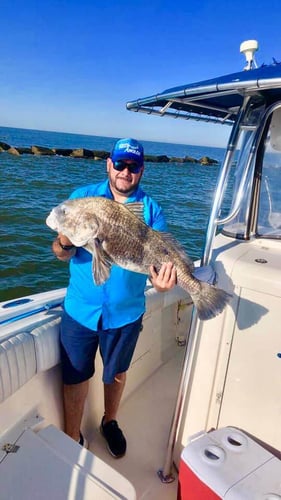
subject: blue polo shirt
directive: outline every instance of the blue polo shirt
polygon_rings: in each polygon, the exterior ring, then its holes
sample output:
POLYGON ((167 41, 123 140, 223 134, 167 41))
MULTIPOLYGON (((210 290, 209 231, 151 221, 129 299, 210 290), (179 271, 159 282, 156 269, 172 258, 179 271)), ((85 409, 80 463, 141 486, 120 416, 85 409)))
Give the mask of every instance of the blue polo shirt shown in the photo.
MULTIPOLYGON (((65 310, 70 316, 81 324, 93 330, 97 330, 99 319, 102 315, 104 329, 121 327, 138 319, 145 312, 145 297, 144 293, 147 277, 146 275, 125 270, 116 265, 112 266, 109 279, 103 284, 96 287, 92 275, 92 255, 82 248, 77 248, 76 254, 70 261, 70 279, 65 298, 65 310)), ((125 202, 127 203, 139 201, 143 203, 144 209, 144 221, 155 230, 166 231, 166 224, 162 210, 158 204, 139 187, 125 202)), ((100 196, 113 199, 108 180, 98 184, 90 185, 80 188, 73 192, 70 198, 76 198, 94 196, 100 196)))

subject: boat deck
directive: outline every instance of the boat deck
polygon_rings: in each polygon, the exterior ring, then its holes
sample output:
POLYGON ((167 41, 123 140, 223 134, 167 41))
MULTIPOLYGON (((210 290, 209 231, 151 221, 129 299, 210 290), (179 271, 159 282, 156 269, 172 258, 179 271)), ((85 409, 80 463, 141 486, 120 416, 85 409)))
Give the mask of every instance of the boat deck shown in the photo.
POLYGON ((162 484, 156 472, 163 467, 172 416, 176 400, 184 348, 178 348, 176 356, 161 367, 126 400, 120 409, 118 421, 126 436, 127 442, 127 452, 125 456, 119 459, 112 458, 106 448, 106 443, 97 428, 94 433, 89 448, 92 452, 127 478, 134 485, 137 495, 137 499, 169 500, 177 498, 177 475, 175 470, 176 481, 169 484, 162 484))

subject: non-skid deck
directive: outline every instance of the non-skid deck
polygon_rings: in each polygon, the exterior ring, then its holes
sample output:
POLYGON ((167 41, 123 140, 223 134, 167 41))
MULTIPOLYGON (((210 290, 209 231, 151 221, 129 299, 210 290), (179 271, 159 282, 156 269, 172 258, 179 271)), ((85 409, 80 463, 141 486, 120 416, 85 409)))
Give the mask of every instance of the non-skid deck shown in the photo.
POLYGON ((177 498, 177 475, 174 469, 176 480, 169 484, 162 484, 156 472, 163 467, 172 416, 176 400, 184 348, 177 348, 176 356, 160 368, 125 401, 120 410, 118 420, 120 426, 126 435, 127 443, 127 452, 124 458, 116 459, 111 457, 106 448, 106 443, 99 430, 95 429, 93 438, 90 443, 90 450, 96 455, 114 468, 129 480, 135 488, 137 493, 137 499, 170 500, 177 498))

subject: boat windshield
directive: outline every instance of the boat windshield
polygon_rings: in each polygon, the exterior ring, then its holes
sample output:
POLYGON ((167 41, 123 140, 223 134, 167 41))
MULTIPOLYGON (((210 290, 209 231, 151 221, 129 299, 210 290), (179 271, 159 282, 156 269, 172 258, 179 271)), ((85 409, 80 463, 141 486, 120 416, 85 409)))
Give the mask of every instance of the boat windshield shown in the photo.
POLYGON ((281 108, 277 108, 270 117, 270 124, 264 140, 262 155, 261 184, 258 211, 256 232, 259 237, 281 238, 281 198, 280 194, 281 176, 281 108))
MULTIPOLYGON (((223 228, 223 233, 230 236, 238 238, 248 238, 250 235, 265 238, 281 238, 281 198, 280 194, 281 176, 281 107, 277 107, 268 118, 260 144, 256 155, 252 157, 252 164, 248 170, 243 199, 240 209, 236 217, 223 228)), ((232 205, 234 205, 240 182, 243 173, 251 156, 250 151, 253 144, 255 133, 254 131, 244 131, 242 142, 239 148, 241 152, 237 162, 237 168, 234 175, 235 176, 232 205)))

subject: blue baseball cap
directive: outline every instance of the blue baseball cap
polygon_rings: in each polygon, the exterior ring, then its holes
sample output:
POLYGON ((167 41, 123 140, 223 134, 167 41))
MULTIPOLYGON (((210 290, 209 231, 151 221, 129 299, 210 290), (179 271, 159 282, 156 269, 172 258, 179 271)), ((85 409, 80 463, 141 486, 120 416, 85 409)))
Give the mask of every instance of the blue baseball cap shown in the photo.
POLYGON ((131 160, 137 163, 142 166, 144 162, 144 154, 143 147, 137 140, 130 138, 121 139, 116 142, 112 151, 111 156, 111 160, 114 162, 121 160, 131 160))

